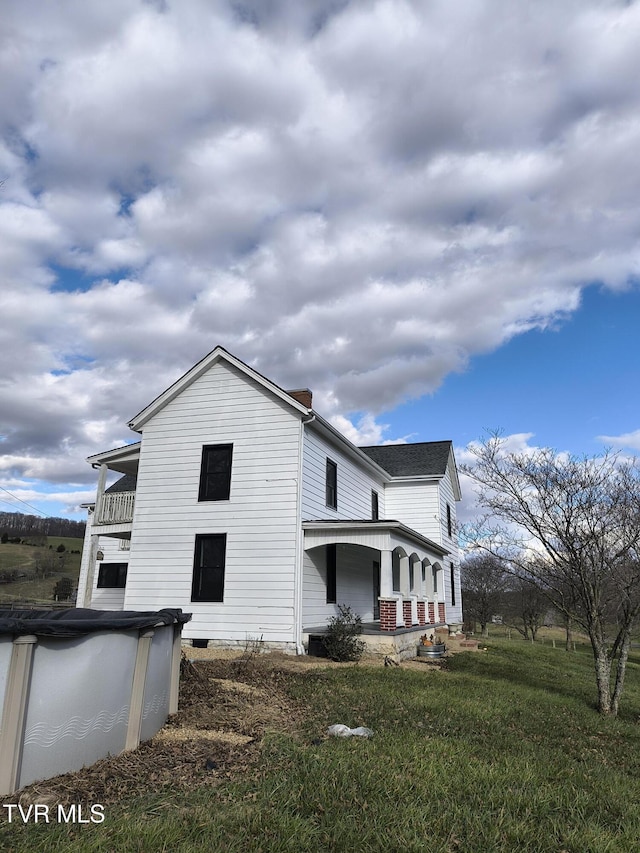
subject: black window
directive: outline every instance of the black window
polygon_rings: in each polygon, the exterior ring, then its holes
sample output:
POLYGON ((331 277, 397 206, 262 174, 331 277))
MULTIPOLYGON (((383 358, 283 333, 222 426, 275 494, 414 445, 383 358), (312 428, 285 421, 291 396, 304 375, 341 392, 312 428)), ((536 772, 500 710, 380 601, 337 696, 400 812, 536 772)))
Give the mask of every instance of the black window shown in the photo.
POLYGON ((222 602, 224 595, 225 558, 226 554, 226 534, 198 534, 196 537, 191 600, 203 602, 222 602))
POLYGON ((371 495, 371 516, 372 520, 379 520, 379 504, 378 493, 372 490, 371 495))
POLYGON ((337 464, 331 460, 327 458, 326 463, 326 505, 337 510, 337 464))
POLYGON ((326 584, 326 603, 336 603, 337 599, 336 593, 337 557, 337 549, 335 544, 331 544, 326 547, 326 573, 327 577, 326 584))
POLYGON ((453 607, 456 603, 455 580, 455 573, 454 564, 450 562, 450 571, 451 593, 451 601, 453 607))
POLYGON ((128 563, 101 563, 99 567, 97 586, 99 588, 125 588, 126 582, 128 563))
POLYGON ((199 493, 198 501, 207 501, 228 500, 230 495, 232 453, 233 445, 228 443, 221 445, 207 445, 203 447, 199 493))
POLYGON ((452 521, 451 508, 449 504, 446 505, 447 527, 447 532, 449 537, 453 536, 452 535, 452 521))

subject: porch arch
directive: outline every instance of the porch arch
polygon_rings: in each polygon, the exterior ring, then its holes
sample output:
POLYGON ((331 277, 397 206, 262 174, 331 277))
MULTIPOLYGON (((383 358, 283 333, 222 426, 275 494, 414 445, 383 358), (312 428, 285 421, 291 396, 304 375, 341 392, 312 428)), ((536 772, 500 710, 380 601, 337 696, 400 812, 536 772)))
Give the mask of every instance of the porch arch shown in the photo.
POLYGON ((322 545, 355 546, 368 547, 379 555, 379 569, 380 585, 378 597, 380 604, 380 626, 382 630, 394 630, 444 620, 438 617, 444 612, 443 577, 442 558, 450 552, 397 521, 343 520, 339 521, 317 520, 303 522, 305 561, 322 545))

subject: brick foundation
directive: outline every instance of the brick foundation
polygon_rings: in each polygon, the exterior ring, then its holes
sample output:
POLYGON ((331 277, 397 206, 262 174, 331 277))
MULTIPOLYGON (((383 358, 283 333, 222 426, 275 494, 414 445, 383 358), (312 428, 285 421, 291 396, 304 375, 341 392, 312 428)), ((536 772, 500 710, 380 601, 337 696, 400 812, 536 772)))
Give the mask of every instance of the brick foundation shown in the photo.
POLYGON ((445 622, 446 620, 445 609, 445 604, 443 603, 439 603, 438 606, 438 611, 439 621, 441 622, 445 622))
POLYGON ((427 618, 429 624, 435 624, 435 607, 433 601, 428 604, 428 614, 427 618))
POLYGON ((418 622, 421 626, 426 624, 426 609, 424 600, 417 603, 418 622))
POLYGON ((408 628, 412 626, 412 614, 411 601, 404 600, 402 603, 403 608, 403 612, 404 626, 408 628))

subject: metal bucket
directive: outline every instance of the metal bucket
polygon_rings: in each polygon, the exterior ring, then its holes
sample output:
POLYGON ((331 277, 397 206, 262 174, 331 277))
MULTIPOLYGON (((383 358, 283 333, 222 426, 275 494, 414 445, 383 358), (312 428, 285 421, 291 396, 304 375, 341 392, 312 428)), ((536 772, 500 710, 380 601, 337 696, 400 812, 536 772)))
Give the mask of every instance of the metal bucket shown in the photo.
POLYGON ((446 650, 446 647, 444 643, 439 643, 428 646, 421 644, 417 646, 417 656, 420 657, 430 659, 437 659, 443 657, 446 650))

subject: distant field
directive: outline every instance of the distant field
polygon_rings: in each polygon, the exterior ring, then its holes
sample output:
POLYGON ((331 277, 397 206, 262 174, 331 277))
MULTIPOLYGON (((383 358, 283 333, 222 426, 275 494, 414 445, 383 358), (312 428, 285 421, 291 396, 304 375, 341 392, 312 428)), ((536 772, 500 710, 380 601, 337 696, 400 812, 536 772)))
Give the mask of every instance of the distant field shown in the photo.
POLYGON ((8 543, 0 544, 0 577, 5 570, 17 569, 25 576, 11 583, 0 583, 0 604, 24 600, 36 603, 52 601, 54 588, 58 580, 65 576, 71 578, 75 586, 79 576, 83 540, 78 538, 49 536, 46 546, 36 546, 8 543), (45 578, 35 577, 37 557, 53 560, 52 573, 45 578), (66 550, 60 554, 56 550, 62 543, 66 550))

